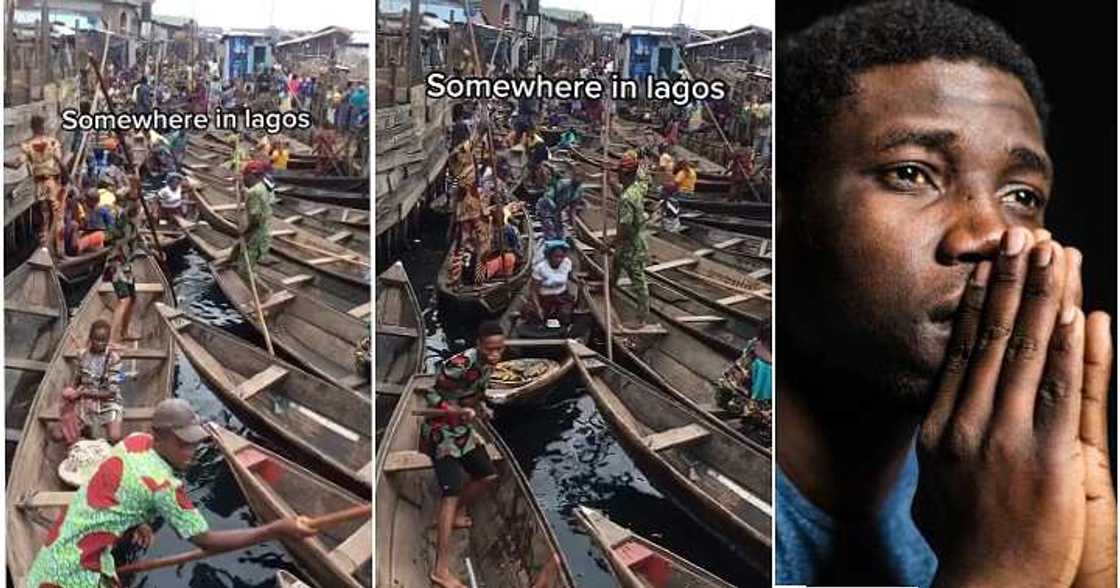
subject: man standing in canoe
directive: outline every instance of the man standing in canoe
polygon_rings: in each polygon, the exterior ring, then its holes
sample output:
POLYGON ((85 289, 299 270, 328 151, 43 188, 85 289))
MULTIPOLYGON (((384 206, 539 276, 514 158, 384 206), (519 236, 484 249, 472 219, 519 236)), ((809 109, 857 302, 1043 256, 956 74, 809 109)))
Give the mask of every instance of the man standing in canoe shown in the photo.
POLYGON ((644 326, 648 319, 650 310, 649 293, 645 272, 649 259, 645 230, 647 218, 644 208, 644 199, 650 185, 649 172, 642 168, 638 154, 632 150, 625 154, 620 164, 619 179, 625 187, 618 203, 616 234, 613 243, 616 253, 610 276, 612 286, 616 285, 619 277, 624 271, 631 281, 632 291, 638 302, 639 309, 638 328, 644 326))
POLYGON ((270 182, 265 179, 268 163, 258 160, 252 160, 244 165, 242 170, 244 186, 245 208, 247 215, 246 223, 241 231, 248 256, 248 267, 245 263, 245 256, 241 250, 241 242, 235 244, 227 261, 237 263, 239 273, 246 283, 249 270, 255 270, 260 259, 268 253, 270 245, 270 237, 268 223, 271 216, 272 191, 270 182))
POLYGON ((40 241, 49 248, 56 258, 61 250, 59 243, 64 210, 63 194, 58 180, 64 167, 61 142, 45 133, 45 119, 39 115, 32 115, 30 123, 33 136, 21 144, 20 158, 12 162, 5 162, 6 167, 18 167, 21 163, 28 166, 30 175, 35 183, 35 197, 42 214, 40 241))
POLYGON ((62 509, 31 566, 24 586, 31 588, 98 588, 109 585, 119 585, 112 551, 116 543, 131 532, 130 541, 143 548, 150 548, 153 532, 148 523, 157 515, 166 520, 178 534, 204 550, 216 551, 238 549, 274 538, 302 539, 316 534, 302 517, 281 519, 261 527, 222 531, 210 531, 208 524, 188 497, 186 485, 175 475, 188 469, 207 434, 188 403, 181 399, 168 399, 157 404, 152 418, 151 433, 133 433, 115 446, 87 483, 78 489, 69 505, 62 509))
POLYGON ((479 326, 476 347, 464 351, 446 360, 437 376, 435 389, 427 392, 426 399, 429 407, 446 414, 426 419, 421 430, 424 445, 433 461, 436 477, 443 496, 437 516, 437 557, 430 581, 443 588, 466 588, 450 571, 451 534, 454 528, 466 528, 474 524, 467 513, 470 504, 484 492, 497 477, 497 472, 473 424, 475 417, 489 418, 489 410, 483 403, 493 367, 500 361, 505 347, 504 331, 496 321, 488 321, 479 326))

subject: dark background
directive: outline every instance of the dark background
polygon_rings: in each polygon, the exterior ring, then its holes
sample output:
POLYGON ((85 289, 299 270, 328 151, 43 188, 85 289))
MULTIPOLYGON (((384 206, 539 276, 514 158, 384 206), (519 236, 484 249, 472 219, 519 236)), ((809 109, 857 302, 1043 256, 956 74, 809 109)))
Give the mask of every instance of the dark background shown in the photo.
MULTIPOLYGON (((1042 7, 1023 2, 962 0, 957 2, 1000 23, 1036 63, 1052 108, 1046 144, 1057 171, 1052 200, 1048 207, 1046 226, 1062 244, 1078 247, 1084 254, 1083 276, 1086 311, 1105 310, 1113 317, 1113 338, 1116 342, 1117 260, 1117 186, 1116 3, 1078 4, 1076 11, 1049 4, 1042 7)), ((777 40, 802 29, 818 19, 858 2, 835 0, 801 1, 777 0, 777 40)), ((1114 477, 1116 460, 1116 410, 1109 411, 1114 477)), ((1116 407, 1116 377, 1112 378, 1111 406, 1116 407)), ((781 69, 780 56, 774 60, 776 69, 781 69)))

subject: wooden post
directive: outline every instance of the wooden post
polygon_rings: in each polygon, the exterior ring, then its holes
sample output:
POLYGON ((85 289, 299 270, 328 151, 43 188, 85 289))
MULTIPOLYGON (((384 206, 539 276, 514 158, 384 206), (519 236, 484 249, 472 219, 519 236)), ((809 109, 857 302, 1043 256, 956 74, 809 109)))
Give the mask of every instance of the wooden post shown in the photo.
POLYGON ((420 46, 420 23, 421 17, 420 0, 411 0, 410 5, 408 37, 408 77, 410 87, 419 84, 423 75, 422 68, 420 46))
POLYGON ((44 85, 51 80, 50 61, 50 35, 51 29, 49 4, 47 0, 41 0, 40 29, 40 55, 41 81, 44 85))

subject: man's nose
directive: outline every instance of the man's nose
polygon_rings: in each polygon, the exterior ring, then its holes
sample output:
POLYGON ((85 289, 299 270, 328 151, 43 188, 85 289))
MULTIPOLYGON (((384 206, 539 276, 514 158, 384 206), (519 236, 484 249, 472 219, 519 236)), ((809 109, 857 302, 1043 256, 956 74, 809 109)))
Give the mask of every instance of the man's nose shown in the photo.
POLYGON ((1002 235, 1012 226, 997 200, 989 194, 972 193, 951 198, 946 227, 938 248, 938 261, 947 265, 962 263, 976 263, 982 260, 994 258, 997 254, 1002 235))

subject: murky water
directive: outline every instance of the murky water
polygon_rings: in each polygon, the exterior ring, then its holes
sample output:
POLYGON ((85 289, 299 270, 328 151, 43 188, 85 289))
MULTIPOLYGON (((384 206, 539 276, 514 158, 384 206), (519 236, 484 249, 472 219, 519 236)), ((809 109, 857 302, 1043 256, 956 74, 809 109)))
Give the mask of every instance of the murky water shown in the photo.
MULTIPOLYGON (((558 385, 546 404, 530 409, 504 410, 499 412, 494 423, 528 478, 536 498, 548 518, 580 587, 596 588, 614 586, 607 564, 575 518, 574 508, 581 504, 599 509, 616 522, 659 543, 740 587, 769 586, 768 581, 735 555, 721 539, 708 531, 653 485, 620 446, 599 414, 593 399, 581 390, 578 378, 570 378, 558 385)), ((442 358, 465 347, 481 317, 455 316, 453 332, 445 329, 431 290, 444 252, 442 248, 446 227, 437 217, 424 221, 425 235, 401 256, 422 304, 428 328, 429 370, 442 358)))
MULTIPOLYGON (((269 542, 243 550, 215 556, 182 566, 154 571, 132 579, 130 586, 152 588, 266 588, 275 586, 275 569, 287 569, 299 575, 291 558, 278 542, 269 542)), ((179 307, 205 321, 260 345, 259 336, 227 301, 215 283, 202 257, 185 245, 169 252, 169 269, 179 307)), ((212 446, 201 450, 197 463, 185 476, 190 496, 214 530, 245 528, 257 523, 219 451, 212 446)), ((177 358, 174 394, 190 401, 203 420, 215 421, 273 449, 277 448, 245 428, 201 379, 189 362, 180 353, 177 358)), ((171 555, 194 549, 192 544, 179 538, 167 524, 157 528, 155 544, 141 557, 152 558, 171 555)), ((70 308, 76 308, 93 283, 89 282, 65 288, 70 308)))

